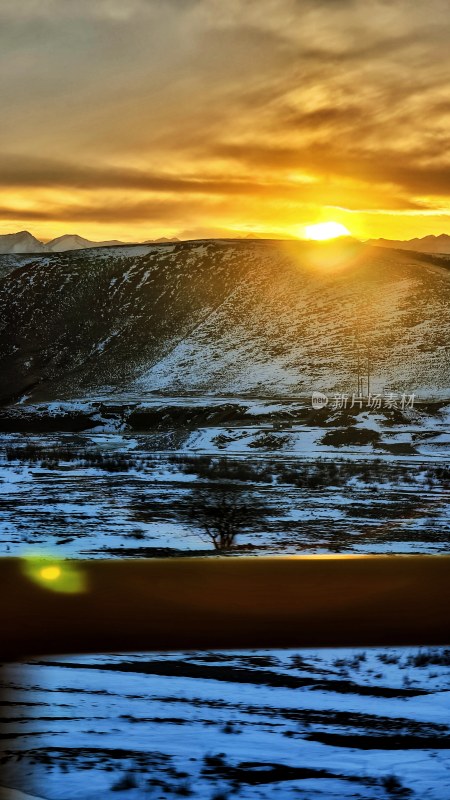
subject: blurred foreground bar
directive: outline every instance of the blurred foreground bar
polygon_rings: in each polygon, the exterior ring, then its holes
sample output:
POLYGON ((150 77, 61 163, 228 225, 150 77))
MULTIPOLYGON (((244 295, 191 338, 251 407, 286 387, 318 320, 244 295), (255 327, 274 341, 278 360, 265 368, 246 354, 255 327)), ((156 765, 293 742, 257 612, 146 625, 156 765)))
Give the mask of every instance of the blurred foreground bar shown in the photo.
POLYGON ((93 561, 49 561, 44 565, 20 559, 0 559, 0 589, 2 596, 1 658, 4 662, 36 655, 92 652, 345 646, 406 645, 442 645, 450 643, 450 556, 309 556, 303 557, 249 558, 239 557, 93 561))
POLYGON ((39 798, 34 795, 24 794, 23 792, 10 788, 0 787, 0 800, 44 800, 43 798, 39 798))

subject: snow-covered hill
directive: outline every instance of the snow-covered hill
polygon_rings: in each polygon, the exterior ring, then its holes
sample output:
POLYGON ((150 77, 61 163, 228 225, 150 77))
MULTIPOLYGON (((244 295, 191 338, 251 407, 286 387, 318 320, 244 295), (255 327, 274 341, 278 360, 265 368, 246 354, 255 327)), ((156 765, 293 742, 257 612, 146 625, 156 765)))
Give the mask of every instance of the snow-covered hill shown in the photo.
POLYGON ((29 253, 39 253, 47 251, 44 243, 35 238, 32 234, 27 231, 22 231, 10 234, 0 235, 0 254, 29 253))
POLYGON ((56 238, 46 243, 39 240, 27 231, 21 231, 13 234, 0 235, 0 254, 22 254, 50 252, 64 252, 68 250, 72 250, 119 245, 122 243, 116 240, 99 242, 92 241, 76 235, 64 235, 56 238))
POLYGON ((46 250, 52 252, 64 252, 70 250, 86 249, 94 247, 98 247, 113 246, 122 244, 120 241, 116 240, 96 242, 89 240, 77 235, 63 235, 52 240, 46 244, 46 250))
POLYGON ((358 351, 362 376, 366 375, 368 358, 372 391, 388 390, 414 392, 425 399, 450 395, 450 275, 448 259, 386 250, 350 242, 328 245, 260 240, 205 240, 201 241, 143 245, 39 255, 0 277, 0 316, 2 327, 0 346, 1 396, 3 402, 24 395, 40 400, 93 396, 106 392, 132 392, 145 397, 151 392, 284 396, 308 395, 313 391, 356 392, 358 351))

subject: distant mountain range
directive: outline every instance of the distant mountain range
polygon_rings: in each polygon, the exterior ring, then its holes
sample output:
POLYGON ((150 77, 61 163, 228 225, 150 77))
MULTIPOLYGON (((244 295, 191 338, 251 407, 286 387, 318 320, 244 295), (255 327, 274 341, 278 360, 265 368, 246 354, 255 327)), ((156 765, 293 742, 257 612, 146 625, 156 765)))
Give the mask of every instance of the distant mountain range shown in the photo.
POLYGON ((144 244, 73 252, 36 254, 32 258, 8 255, 8 271, 0 272, 0 403, 26 396, 35 401, 98 397, 113 393, 142 398, 155 391, 173 395, 196 393, 239 396, 250 395, 280 397, 306 395, 316 390, 330 393, 355 392, 358 357, 365 371, 370 353, 371 391, 415 392, 418 397, 450 396, 450 259, 444 256, 388 250, 352 241, 333 243, 330 248, 304 241, 282 242, 254 239, 236 239, 144 244))
MULTIPOLYGON (((64 252, 74 250, 123 245, 124 243, 118 240, 102 241, 92 241, 75 234, 62 235, 46 243, 36 238, 28 231, 21 231, 13 234, 0 235, 0 254, 29 254, 51 252, 64 252)), ((172 238, 160 237, 162 238, 151 240, 147 240, 146 243, 161 242, 159 243, 178 241, 176 238, 172 238)))
MULTIPOLYGON (((92 241, 75 234, 70 234, 59 236, 46 243, 36 238, 29 231, 21 231, 13 234, 0 235, 0 254, 29 254, 51 252, 63 252, 67 251, 103 247, 125 245, 120 240, 101 241, 92 241)), ((409 250, 429 253, 450 254, 450 235, 442 234, 437 236, 429 235, 422 238, 416 238, 409 240, 392 240, 383 238, 369 240, 365 243, 380 247, 409 250)), ((147 239, 142 243, 146 244, 176 242, 181 241, 176 237, 161 237, 154 239, 147 239)), ((250 234, 244 238, 250 239, 263 237, 250 234)))
POLYGON ((445 254, 450 254, 450 236, 446 234, 442 234, 437 236, 433 235, 429 235, 422 238, 414 238, 410 240, 391 240, 383 238, 368 241, 368 243, 377 246, 389 248, 409 250, 421 252, 445 254))
POLYGON ((21 231, 13 234, 0 235, 0 254, 16 254, 31 253, 62 252, 73 250, 85 249, 95 247, 102 247, 122 244, 116 240, 100 242, 94 242, 77 235, 63 235, 45 243, 37 239, 29 231, 21 231))

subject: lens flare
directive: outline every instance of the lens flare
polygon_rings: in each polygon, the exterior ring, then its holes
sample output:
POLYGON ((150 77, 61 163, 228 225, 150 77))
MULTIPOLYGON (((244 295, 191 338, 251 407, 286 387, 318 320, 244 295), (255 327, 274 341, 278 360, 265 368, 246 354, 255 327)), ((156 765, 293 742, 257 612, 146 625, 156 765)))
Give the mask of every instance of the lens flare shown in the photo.
POLYGON ((22 557, 22 571, 30 581, 45 589, 65 594, 76 594, 87 590, 87 583, 85 574, 82 568, 72 561, 67 561, 50 556, 52 555, 31 554, 26 556, 22 557))

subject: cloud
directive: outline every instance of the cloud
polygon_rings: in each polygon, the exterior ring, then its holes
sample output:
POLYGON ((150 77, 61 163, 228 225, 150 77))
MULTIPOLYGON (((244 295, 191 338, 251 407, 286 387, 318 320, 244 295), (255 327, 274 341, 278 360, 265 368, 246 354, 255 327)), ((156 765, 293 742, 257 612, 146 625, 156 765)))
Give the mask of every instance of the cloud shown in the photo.
POLYGON ((0 58, 2 123, 0 134, 0 185, 4 201, 3 218, 16 206, 49 220, 52 214, 81 221, 91 212, 93 221, 116 220, 123 208, 123 220, 140 219, 146 207, 162 220, 191 226, 192 213, 219 214, 215 225, 260 223, 270 213, 288 217, 298 209, 317 214, 325 204, 355 210, 426 210, 450 200, 449 126, 448 43, 450 25, 447 0, 432 0, 426 5, 408 0, 244 0, 105 0, 62 3, 57 0, 5 0, 0 5, 0 58), (73 191, 73 203, 53 195, 73 191))
MULTIPOLYGON (((31 221, 48 221, 57 220, 70 223, 83 222, 109 223, 114 222, 126 224, 128 222, 166 222, 173 219, 177 220, 180 213, 181 204, 175 200, 168 201, 154 200, 147 200, 143 202, 135 202, 127 200, 123 202, 86 203, 80 206, 68 203, 56 205, 49 204, 45 207, 31 208, 16 208, 12 206, 0 205, 0 217, 4 219, 31 221)), ((187 210, 183 208, 183 217, 188 217, 187 210)))
MULTIPOLYGON (((87 214, 104 202, 102 219, 117 218, 117 209, 123 209, 124 218, 142 219, 141 210, 148 203, 164 201, 189 213, 193 206, 194 198, 198 198, 197 207, 203 205, 227 212, 239 199, 255 207, 262 204, 280 209, 284 206, 324 205, 356 209, 419 209, 427 207, 425 203, 409 198, 407 194, 377 186, 378 174, 369 194, 361 178, 368 180, 374 174, 375 166, 364 160, 364 175, 354 162, 346 169, 346 163, 329 153, 315 152, 302 153, 298 150, 265 148, 225 147, 219 152, 230 159, 236 158, 240 165, 237 176, 225 172, 213 174, 177 175, 67 163, 46 159, 0 159, 0 191, 6 192, 10 189, 26 189, 28 198, 35 199, 30 211, 34 219, 35 204, 45 205, 50 193, 61 190, 63 194, 69 196, 72 190, 79 190, 78 200, 67 205, 65 197, 54 205, 55 213, 69 213, 68 209, 73 208, 74 219, 84 219, 87 214), (308 169, 315 173, 314 179, 285 175, 286 168, 304 171, 308 169), (330 181, 330 172, 339 177, 339 181, 330 181), (80 212, 80 196, 85 208, 80 212), (351 179, 343 183, 342 178, 351 179)), ((21 207, 25 218, 27 205, 21 207)), ((97 209, 95 219, 101 218, 97 209)))
POLYGON ((334 177, 337 184, 340 179, 351 179, 372 187, 373 194, 377 187, 396 185, 399 189, 408 191, 415 197, 433 196, 438 197, 448 197, 450 190, 450 163, 440 160, 434 164, 427 162, 423 163, 413 154, 401 153, 385 149, 382 153, 359 150, 351 147, 339 149, 335 144, 331 143, 298 148, 267 145, 224 145, 218 147, 217 153, 225 157, 236 160, 246 168, 259 167, 272 171, 287 170, 309 171, 318 177, 334 177))

